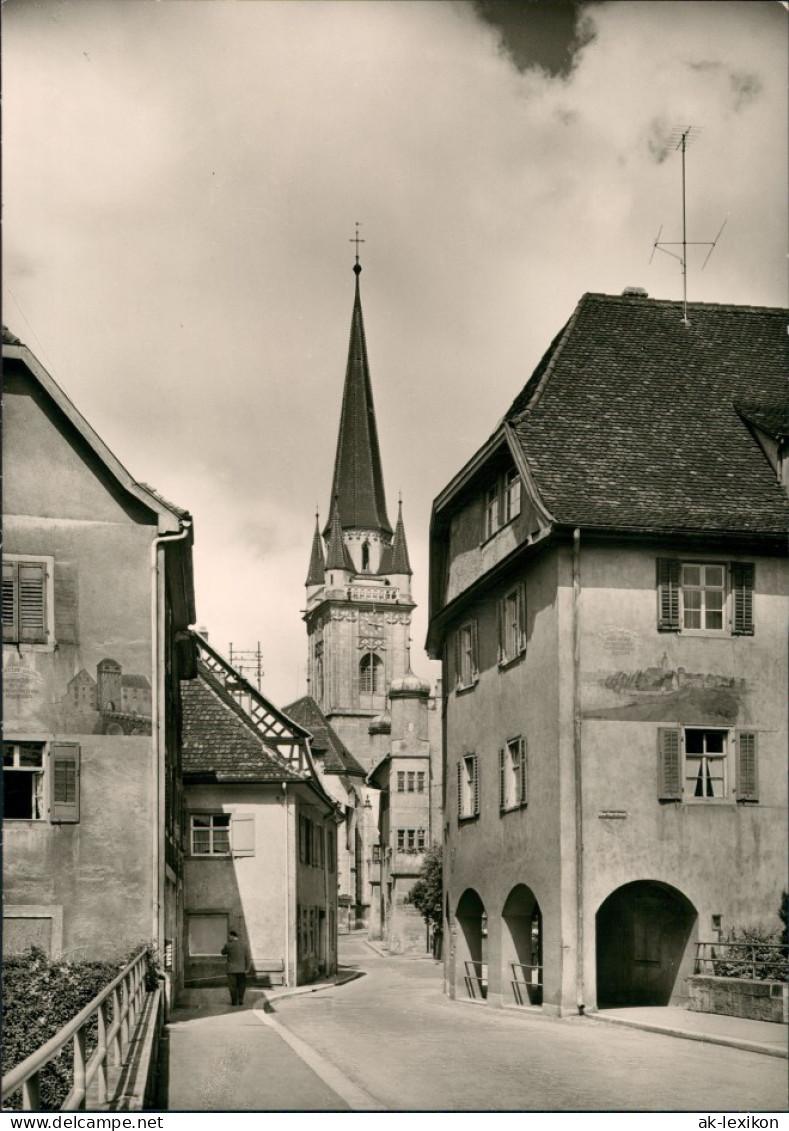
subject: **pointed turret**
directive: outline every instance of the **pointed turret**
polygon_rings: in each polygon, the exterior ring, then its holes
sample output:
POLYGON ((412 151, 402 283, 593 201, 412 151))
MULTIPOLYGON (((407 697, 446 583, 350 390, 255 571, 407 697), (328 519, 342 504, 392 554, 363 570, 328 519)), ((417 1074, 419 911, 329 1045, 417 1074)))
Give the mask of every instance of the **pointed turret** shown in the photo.
POLYGON ((402 514, 402 497, 398 505, 398 516, 393 544, 391 571, 394 574, 411 576, 413 572, 410 565, 402 514))
POLYGON ((347 546, 343 541, 342 527, 340 522, 338 501, 335 496, 330 523, 328 527, 328 540, 325 571, 346 571, 352 574, 355 571, 347 546))
POLYGON ((309 588, 315 586, 322 586, 324 582, 325 561, 323 543, 319 526, 319 516, 316 512, 316 528, 314 534, 307 578, 305 584, 309 588))
POLYGON ((376 532, 387 542, 391 537, 392 529, 387 516, 376 421, 372 393, 360 296, 359 279, 361 268, 357 260, 353 269, 356 276, 355 292, 345 381, 332 487, 332 498, 338 500, 339 517, 342 529, 376 532))

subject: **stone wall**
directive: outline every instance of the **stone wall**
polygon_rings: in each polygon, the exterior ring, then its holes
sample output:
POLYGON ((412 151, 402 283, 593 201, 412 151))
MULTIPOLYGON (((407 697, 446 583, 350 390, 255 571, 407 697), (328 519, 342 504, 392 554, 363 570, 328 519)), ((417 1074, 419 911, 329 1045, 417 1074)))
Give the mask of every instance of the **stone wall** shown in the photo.
POLYGON ((785 983, 721 977, 706 975, 693 975, 688 980, 690 995, 689 1010, 780 1023, 789 1023, 789 984, 785 983))

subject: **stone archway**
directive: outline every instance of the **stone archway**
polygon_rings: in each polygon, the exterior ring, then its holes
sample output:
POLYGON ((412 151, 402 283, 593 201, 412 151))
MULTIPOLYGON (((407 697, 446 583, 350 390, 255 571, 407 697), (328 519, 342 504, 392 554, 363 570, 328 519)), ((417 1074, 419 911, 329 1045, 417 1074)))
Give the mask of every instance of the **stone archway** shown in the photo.
POLYGON ((542 913, 538 902, 531 889, 526 884, 520 884, 512 889, 505 903, 502 913, 502 967, 501 982, 506 1000, 510 1000, 519 1005, 541 1005, 543 1000, 542 913))
POLYGON ((638 881, 624 885, 610 894, 598 909, 596 917, 597 1002, 599 1008, 634 1005, 665 1005, 685 998, 683 968, 689 973, 692 967, 691 945, 697 929, 697 912, 691 902, 674 887, 654 881, 638 881))
POLYGON ((456 991, 457 995, 478 999, 487 998, 488 979, 486 947, 486 914, 484 905, 477 892, 472 889, 466 889, 458 903, 456 913, 457 933, 456 974, 456 991))

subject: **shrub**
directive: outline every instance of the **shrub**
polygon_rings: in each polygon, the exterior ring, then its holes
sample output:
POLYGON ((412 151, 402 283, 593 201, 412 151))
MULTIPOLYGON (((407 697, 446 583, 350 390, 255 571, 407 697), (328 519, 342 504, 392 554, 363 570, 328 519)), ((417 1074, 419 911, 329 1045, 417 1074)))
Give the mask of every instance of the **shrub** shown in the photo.
MULTIPOLYGON (((106 987, 141 949, 142 944, 120 960, 68 962, 50 959, 41 949, 34 947, 20 954, 8 956, 4 961, 3 980, 3 1070, 5 1074, 50 1039, 106 987)), ((59 1056, 46 1065, 40 1076, 41 1110, 58 1110, 71 1089, 73 1081, 72 1045, 69 1041, 59 1056)), ((146 974, 146 990, 156 984, 158 968, 155 952, 149 947, 146 974)), ((87 1056, 96 1048, 98 1023, 94 1017, 86 1031, 87 1056)), ((20 1110, 21 1092, 3 1101, 4 1110, 20 1110)))
POLYGON ((732 929, 725 940, 714 947, 713 973, 717 976, 774 981, 789 981, 789 971, 784 950, 776 948, 781 946, 782 939, 780 931, 757 927, 732 929), (755 970, 750 964, 755 961, 755 970))
POLYGON ((427 924, 440 931, 442 924, 442 847, 435 843, 426 854, 419 878, 405 899, 406 903, 415 906, 427 924))

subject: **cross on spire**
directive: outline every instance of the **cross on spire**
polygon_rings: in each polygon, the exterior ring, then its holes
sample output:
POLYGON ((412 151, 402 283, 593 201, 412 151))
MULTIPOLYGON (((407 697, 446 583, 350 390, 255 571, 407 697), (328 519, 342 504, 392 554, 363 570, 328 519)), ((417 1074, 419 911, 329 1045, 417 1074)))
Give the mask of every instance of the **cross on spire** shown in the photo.
POLYGON ((361 270, 359 262, 359 243, 367 242, 359 235, 360 222, 355 222, 356 228, 355 236, 348 241, 350 242, 354 242, 356 246, 355 263, 354 270, 357 275, 361 270))

